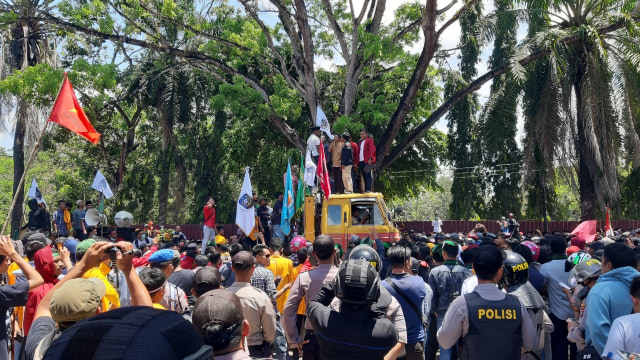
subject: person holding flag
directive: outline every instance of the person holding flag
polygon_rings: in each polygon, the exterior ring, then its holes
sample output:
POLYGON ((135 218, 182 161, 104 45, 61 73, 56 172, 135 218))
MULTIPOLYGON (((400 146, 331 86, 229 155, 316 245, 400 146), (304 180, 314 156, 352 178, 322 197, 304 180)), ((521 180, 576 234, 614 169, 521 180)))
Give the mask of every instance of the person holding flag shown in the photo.
POLYGON ((605 228, 605 236, 612 238, 616 237, 615 236, 615 234, 611 225, 610 216, 610 208, 606 207, 606 211, 605 228))
POLYGON ((271 215, 271 219, 273 234, 273 236, 284 240, 284 235, 281 230, 281 224, 283 212, 283 202, 284 194, 279 191, 275 194, 276 196, 276 202, 274 203, 271 215))
POLYGON ((320 127, 316 126, 311 128, 311 134, 307 140, 307 149, 310 153, 312 160, 313 158, 313 163, 317 165, 319 160, 319 152, 322 147, 321 142, 320 136, 321 134, 320 127))
POLYGON ((321 141, 319 149, 319 157, 317 171, 317 175, 319 179, 320 183, 320 187, 324 194, 326 199, 329 199, 331 192, 331 187, 328 169, 324 149, 321 141))

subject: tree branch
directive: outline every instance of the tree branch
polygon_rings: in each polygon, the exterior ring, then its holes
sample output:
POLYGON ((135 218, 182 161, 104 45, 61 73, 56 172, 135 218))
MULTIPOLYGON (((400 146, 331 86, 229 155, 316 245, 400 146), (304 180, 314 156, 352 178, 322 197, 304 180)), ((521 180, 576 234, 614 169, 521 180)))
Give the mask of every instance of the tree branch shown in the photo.
MULTIPOLYGON (((469 94, 477 90, 490 80, 509 71, 510 67, 507 65, 490 70, 450 97, 442 104, 421 124, 416 128, 385 157, 380 167, 380 170, 387 168, 395 161, 410 147, 418 140, 423 137, 425 132, 429 129, 454 106, 469 94)), ((545 49, 533 53, 519 61, 520 66, 525 66, 539 59, 544 58, 551 54, 551 50, 545 49)), ((627 19, 621 19, 616 22, 608 26, 598 29, 598 34, 603 35, 613 32, 622 28, 627 24, 627 19)), ((563 44, 564 46, 573 44, 582 41, 582 37, 575 35, 559 39, 558 43, 563 44)), ((640 22, 640 17, 633 17, 631 21, 640 22)))
POLYGON ((345 61, 349 61, 349 52, 347 44, 345 39, 343 30, 342 29, 335 18, 330 0, 322 0, 326 16, 337 38, 341 48, 342 57, 343 57, 345 61))
POLYGON ((306 92, 299 82, 292 78, 286 66, 286 62, 280 53, 276 48, 272 37, 269 30, 264 23, 258 16, 254 9, 253 10, 247 0, 240 0, 246 10, 252 18, 258 25, 261 29, 267 40, 267 43, 269 48, 277 59, 280 65, 280 68, 278 72, 282 74, 284 78, 291 87, 299 91, 304 98, 306 92))
POLYGON ((452 0, 449 4, 444 7, 444 8, 437 10, 437 13, 436 13, 438 16, 443 14, 454 6, 458 1, 459 0, 452 0))
POLYGON ((448 21, 443 24, 441 28, 437 30, 437 37, 439 38, 442 33, 451 25, 458 20, 463 13, 469 8, 475 4, 478 0, 470 0, 451 17, 448 21))

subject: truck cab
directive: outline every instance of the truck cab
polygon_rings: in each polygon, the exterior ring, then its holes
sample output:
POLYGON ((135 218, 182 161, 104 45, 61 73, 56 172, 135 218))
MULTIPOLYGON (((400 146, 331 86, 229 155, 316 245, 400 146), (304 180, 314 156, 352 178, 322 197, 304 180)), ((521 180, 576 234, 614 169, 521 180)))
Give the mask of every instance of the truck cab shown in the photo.
POLYGON ((313 242, 317 235, 324 234, 331 236, 334 240, 345 248, 353 234, 364 238, 370 235, 371 227, 374 226, 381 240, 385 242, 392 242, 400 240, 400 233, 391 219, 382 194, 378 193, 356 194, 332 194, 328 200, 311 196, 305 197, 304 218, 304 235, 307 240, 313 242))

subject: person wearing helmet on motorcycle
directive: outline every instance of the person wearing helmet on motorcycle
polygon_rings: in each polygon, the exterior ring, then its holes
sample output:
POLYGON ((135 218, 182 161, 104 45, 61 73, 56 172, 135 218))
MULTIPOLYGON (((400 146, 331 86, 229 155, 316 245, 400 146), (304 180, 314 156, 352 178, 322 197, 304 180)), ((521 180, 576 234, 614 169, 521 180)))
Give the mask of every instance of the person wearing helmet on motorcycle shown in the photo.
MULTIPOLYGON (((384 287, 381 287, 379 299, 371 305, 372 311, 377 312, 384 313, 387 319, 391 321, 398 332, 398 342, 388 354, 389 357, 394 359, 404 352, 404 346, 407 342, 407 329, 403 311, 401 306, 397 299, 392 296, 384 287)), ((370 263, 379 274, 384 269, 378 252, 368 245, 361 244, 355 247, 351 252, 348 260, 357 259, 363 259, 370 263)), ((332 310, 336 311, 340 311, 340 303, 337 298, 332 301, 331 306, 332 310)))
POLYGON ((544 349, 544 345, 545 333, 551 333, 554 328, 553 324, 545 311, 545 303, 541 296, 528 280, 529 276, 529 264, 525 258, 516 252, 506 251, 507 256, 503 261, 503 275, 498 284, 510 294, 516 296, 525 307, 531 321, 536 329, 537 342, 532 351, 522 351, 521 358, 523 360, 535 359, 541 357, 544 349))
POLYGON ((582 287, 573 298, 580 303, 577 319, 568 319, 568 339, 576 344, 579 351, 585 348, 585 332, 586 298, 590 290, 596 283, 601 273, 601 262, 595 259, 587 259, 578 263, 573 270, 573 277, 572 282, 575 281, 578 285, 582 287))

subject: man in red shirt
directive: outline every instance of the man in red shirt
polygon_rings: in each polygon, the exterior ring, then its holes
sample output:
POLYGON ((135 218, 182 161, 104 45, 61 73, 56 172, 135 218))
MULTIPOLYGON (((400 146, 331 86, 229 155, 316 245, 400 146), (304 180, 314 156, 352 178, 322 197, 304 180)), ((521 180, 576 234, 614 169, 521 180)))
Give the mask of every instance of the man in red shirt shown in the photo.
POLYGON ((360 173, 364 180, 364 187, 363 192, 367 192, 371 191, 372 185, 372 172, 376 159, 376 149, 372 138, 369 137, 367 131, 363 128, 360 132, 360 138, 358 146, 359 149, 358 154, 358 158, 360 173))
POLYGON ((210 241, 214 241, 215 237, 215 229, 216 217, 214 205, 215 205, 215 201, 210 197, 209 197, 203 209, 204 220, 203 231, 203 237, 201 247, 201 254, 204 254, 206 248, 210 241))

